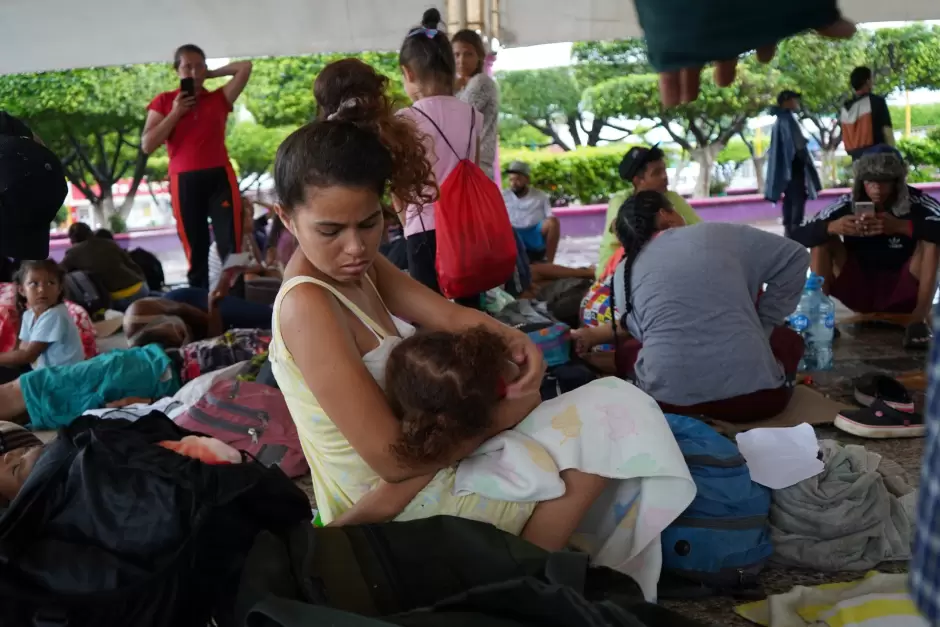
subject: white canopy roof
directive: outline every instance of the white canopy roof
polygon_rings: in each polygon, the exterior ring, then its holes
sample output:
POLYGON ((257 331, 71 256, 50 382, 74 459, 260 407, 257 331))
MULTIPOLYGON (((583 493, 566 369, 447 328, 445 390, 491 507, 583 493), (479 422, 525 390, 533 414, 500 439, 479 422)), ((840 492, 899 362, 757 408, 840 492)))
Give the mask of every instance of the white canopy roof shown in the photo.
MULTIPOLYGON (((20 72, 166 60, 180 43, 196 42, 212 57, 287 55, 329 51, 396 50, 408 29, 419 21, 422 13, 435 0, 0 0, 0 74, 20 72)), ((453 29, 461 23, 487 30, 486 25, 493 24, 503 45, 518 46, 567 41, 615 39, 640 34, 631 0, 437 0, 453 29)), ((851 18, 861 22, 899 20, 940 19, 940 0, 842 0, 843 11, 851 18)))

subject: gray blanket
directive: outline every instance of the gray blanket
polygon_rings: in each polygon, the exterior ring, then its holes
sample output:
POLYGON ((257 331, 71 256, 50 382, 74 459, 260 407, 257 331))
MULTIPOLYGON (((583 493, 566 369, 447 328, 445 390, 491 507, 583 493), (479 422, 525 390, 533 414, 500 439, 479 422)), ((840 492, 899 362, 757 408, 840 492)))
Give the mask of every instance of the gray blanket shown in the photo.
POLYGON ((883 561, 907 560, 911 557, 916 491, 908 484, 903 471, 898 465, 857 445, 844 446, 832 440, 824 440, 819 443, 826 469, 821 474, 786 489, 774 491, 770 515, 772 539, 775 547, 774 562, 785 565, 828 571, 871 569, 883 561))

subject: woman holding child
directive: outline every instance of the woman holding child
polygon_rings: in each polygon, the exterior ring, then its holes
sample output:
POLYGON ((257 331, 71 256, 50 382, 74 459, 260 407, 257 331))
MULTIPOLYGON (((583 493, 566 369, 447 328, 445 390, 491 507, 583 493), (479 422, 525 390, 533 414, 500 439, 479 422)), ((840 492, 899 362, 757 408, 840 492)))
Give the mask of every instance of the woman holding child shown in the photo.
MULTIPOLYGON (((285 281, 275 305, 270 356, 273 372, 294 416, 309 463, 322 522, 332 523, 379 486, 399 493, 381 498, 379 518, 414 518, 446 513, 485 520, 514 533, 521 533, 536 509, 535 503, 493 502, 477 496, 453 496, 454 465, 490 437, 517 424, 540 402, 539 387, 545 366, 538 348, 522 333, 504 326, 485 314, 456 305, 399 270, 378 253, 384 227, 381 198, 387 186, 396 201, 412 206, 432 205, 436 187, 426 148, 412 119, 395 115, 385 93, 388 80, 360 61, 349 59, 327 66, 314 85, 320 120, 293 133, 278 150, 275 167, 280 219, 299 241, 299 249, 285 268, 285 281), (506 385, 506 397, 497 405, 491 430, 463 443, 446 458, 429 463, 405 463, 395 451, 403 431, 383 392, 386 362, 393 347, 416 330, 407 320, 425 329, 456 332, 482 326, 502 338, 520 374, 506 385)), ((560 549, 574 530, 582 514, 604 487, 604 479, 573 471, 565 479, 570 489, 562 500, 562 512, 549 513, 545 531, 530 540, 560 549)))
MULTIPOLYGON (((275 302, 269 355, 272 370, 293 417, 310 469, 320 520, 327 524, 350 524, 450 515, 487 522, 550 550, 562 549, 586 523, 606 564, 619 568, 647 549, 656 554, 637 559, 647 593, 653 594, 658 576, 658 532, 687 506, 695 490, 664 417, 653 401, 625 382, 607 379, 581 394, 542 404, 539 389, 546 368, 540 351, 527 336, 476 310, 455 304, 398 269, 378 253, 384 230, 382 199, 387 191, 399 207, 428 208, 437 195, 431 150, 414 116, 396 115, 386 94, 387 80, 359 60, 348 59, 328 65, 315 80, 318 120, 294 132, 278 149, 274 170, 279 216, 300 245, 285 269, 285 281, 275 302), (641 502, 663 514, 650 523, 640 514, 641 502), (655 470, 631 459, 652 456, 657 462, 655 470), (648 473, 656 474, 658 489, 646 490, 648 473), (607 492, 598 516, 592 505, 607 492)), ((424 27, 408 37, 424 42, 437 36, 424 27)), ((403 72, 414 73, 408 47, 402 49, 403 72)))

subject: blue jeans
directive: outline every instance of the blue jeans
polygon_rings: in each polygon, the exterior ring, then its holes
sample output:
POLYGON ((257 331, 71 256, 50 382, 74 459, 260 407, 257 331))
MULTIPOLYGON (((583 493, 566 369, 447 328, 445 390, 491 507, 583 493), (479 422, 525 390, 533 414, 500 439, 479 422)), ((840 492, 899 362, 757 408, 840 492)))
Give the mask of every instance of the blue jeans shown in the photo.
MULTIPOLYGON (((235 328, 258 329, 271 329, 272 310, 271 306, 253 303, 234 296, 226 296, 221 301, 219 306, 224 327, 228 329, 235 328)), ((194 287, 172 289, 164 295, 166 299, 181 303, 185 303, 203 311, 208 311, 208 289, 194 287)))

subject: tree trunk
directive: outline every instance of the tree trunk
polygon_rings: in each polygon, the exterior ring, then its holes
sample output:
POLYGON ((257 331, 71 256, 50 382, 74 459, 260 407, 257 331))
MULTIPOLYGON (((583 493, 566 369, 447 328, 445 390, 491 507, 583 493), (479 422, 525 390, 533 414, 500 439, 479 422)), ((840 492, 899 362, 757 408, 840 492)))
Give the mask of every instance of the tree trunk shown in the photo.
POLYGON ((568 129, 572 137, 573 144, 576 148, 583 145, 583 141, 580 135, 579 122, 580 121, 579 117, 569 115, 567 123, 568 129))
POLYGON ((833 187, 837 181, 837 175, 838 159, 834 149, 827 150, 823 149, 821 153, 822 170, 821 175, 822 183, 824 187, 833 187))
POLYGON ((149 157, 149 155, 138 148, 138 153, 136 158, 132 181, 127 194, 118 212, 121 219, 125 222, 135 203, 137 192, 146 172, 146 167, 149 157))
POLYGON ((604 126, 604 121, 596 118, 592 121, 592 125, 588 134, 586 145, 592 147, 597 146, 601 132, 604 126))
POLYGON ((757 188, 757 192, 762 195, 765 191, 766 183, 764 171, 764 166, 766 162, 766 154, 759 157, 753 155, 752 159, 755 170, 755 175, 757 188))
POLYGON ((114 201, 110 188, 102 188, 102 195, 98 203, 93 204, 93 215, 96 228, 110 228, 110 218, 115 212, 114 201))
POLYGON ((672 183, 677 186, 680 180, 681 182, 682 175, 684 171, 687 167, 689 163, 689 160, 686 152, 683 150, 681 154, 680 160, 675 172, 675 179, 672 183))
POLYGON ((716 142, 710 145, 696 148, 691 151, 691 157, 700 167, 694 193, 694 198, 707 198, 710 194, 710 189, 716 156, 719 154, 724 147, 721 143, 716 142))

